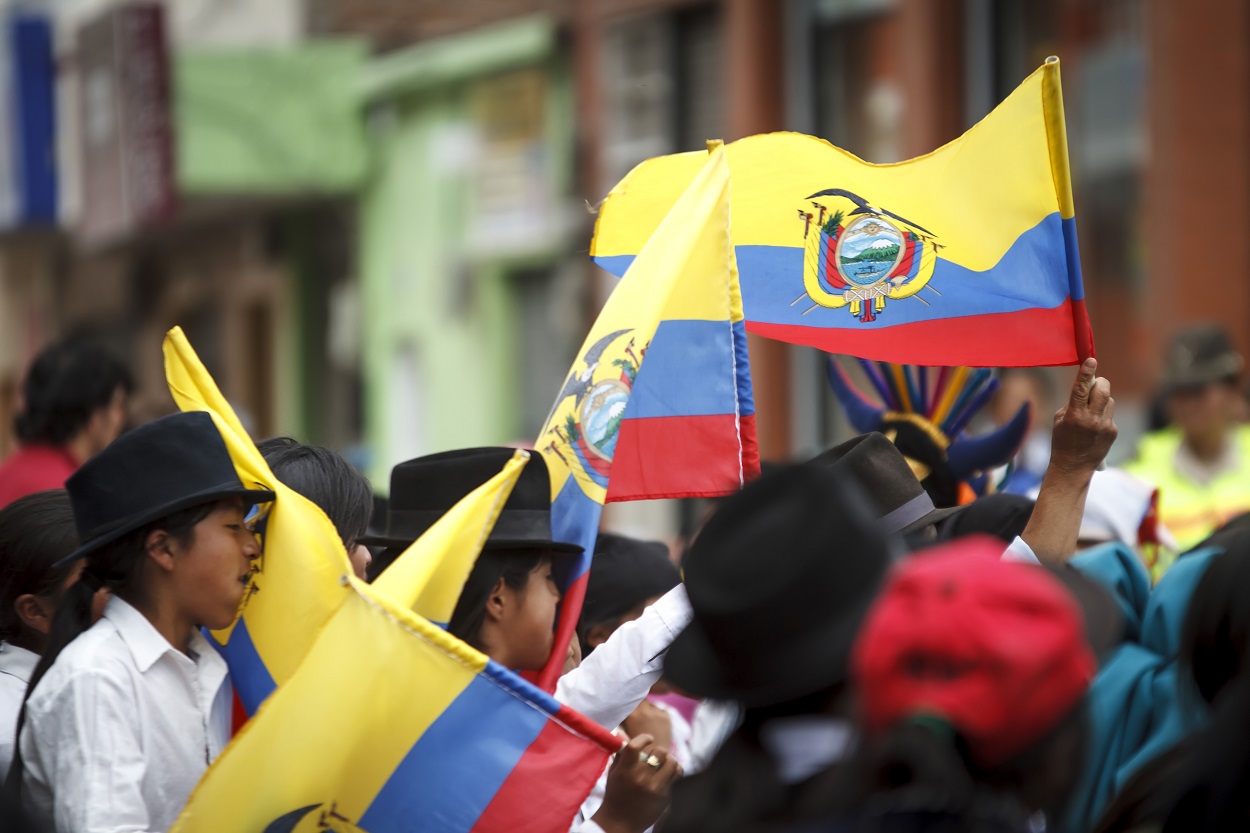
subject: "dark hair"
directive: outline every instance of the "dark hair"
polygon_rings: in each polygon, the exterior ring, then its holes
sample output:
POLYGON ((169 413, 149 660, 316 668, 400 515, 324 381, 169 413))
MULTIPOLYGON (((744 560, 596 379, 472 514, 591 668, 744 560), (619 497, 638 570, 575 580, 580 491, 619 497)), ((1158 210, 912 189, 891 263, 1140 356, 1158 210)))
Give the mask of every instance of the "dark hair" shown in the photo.
POLYGON ((373 510, 373 493, 369 480, 339 454, 324 447, 303 444, 290 437, 277 437, 260 442, 257 447, 276 477, 284 484, 317 505, 333 523, 345 547, 350 550, 366 532, 373 510))
POLYGON ((802 817, 840 820, 849 831, 890 829, 892 821, 921 820, 950 833, 1027 829, 1030 816, 1040 808, 1056 821, 1076 785, 1081 767, 1071 767, 1061 774, 1055 760, 1061 756, 1066 761, 1084 761, 1089 728, 1087 707, 1084 699, 1041 740, 1010 762, 987 768, 978 765, 956 729, 937 720, 919 718, 898 724, 883 736, 863 745, 851 761, 832 767, 809 782, 798 801, 802 817), (1065 779, 1060 784, 1045 784, 1040 778, 1049 774, 1065 779))
POLYGON ((23 626, 15 608, 16 598, 28 594, 56 598, 62 586, 74 566, 53 567, 55 563, 71 553, 78 545, 73 516, 68 494, 62 489, 39 492, 22 497, 0 510, 0 639, 12 641, 21 635, 23 626))
POLYGON ((448 625, 449 632, 478 650, 485 652, 485 648, 481 641, 481 633, 485 618, 486 605, 491 592, 501 578, 508 587, 519 590, 526 586, 531 573, 551 559, 551 554, 544 550, 502 550, 484 550, 480 555, 464 586, 448 625))
POLYGON ((109 405, 119 388, 129 393, 133 388, 132 378, 124 365, 97 345, 72 337, 56 343, 44 349, 35 359, 28 371, 23 384, 24 409, 15 417, 15 432, 21 442, 61 445, 73 438, 89 421, 95 412, 109 405))
POLYGON ((1250 792, 1250 752, 1244 740, 1250 733, 1250 660, 1247 652, 1250 642, 1250 554, 1246 551, 1244 545, 1213 558, 1194 591, 1183 626, 1179 655, 1180 668, 1191 678, 1199 695, 1212 706, 1211 722, 1194 737, 1188 765, 1178 778, 1178 797, 1165 825, 1165 831, 1200 829, 1246 829, 1250 824, 1250 806, 1245 798, 1250 792))
POLYGON ((215 510, 223 501, 213 501, 182 510, 148 524, 88 553, 85 566, 79 580, 66 589, 58 606, 44 651, 32 674, 18 717, 14 758, 4 785, 5 801, 19 807, 23 767, 20 752, 20 734, 24 725, 26 702, 66 646, 92 626, 92 607, 94 595, 103 586, 123 599, 135 591, 134 583, 144 560, 144 544, 151 531, 162 530, 187 548, 193 544, 195 527, 215 510))
POLYGON ((1095 829, 1100 833, 1117 833, 1169 819, 1180 829, 1245 829, 1249 822, 1244 797, 1250 789, 1250 757, 1242 740, 1250 734, 1250 674, 1246 673, 1247 648, 1250 644, 1250 605, 1245 601, 1250 592, 1250 540, 1243 535, 1226 537, 1227 553, 1212 557, 1189 599, 1178 649, 1180 696, 1196 696, 1214 708, 1209 725, 1145 764, 1120 791, 1095 829), (1240 803, 1228 803, 1241 796, 1240 803))

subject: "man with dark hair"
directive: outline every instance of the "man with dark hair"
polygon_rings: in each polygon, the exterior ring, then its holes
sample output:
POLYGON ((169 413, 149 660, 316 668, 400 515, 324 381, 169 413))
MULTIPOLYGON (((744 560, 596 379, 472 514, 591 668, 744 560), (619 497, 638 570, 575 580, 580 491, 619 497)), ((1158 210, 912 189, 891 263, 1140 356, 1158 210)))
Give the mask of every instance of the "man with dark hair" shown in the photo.
POLYGON ((365 535, 373 510, 372 488, 367 478, 338 453, 323 447, 302 444, 290 437, 277 437, 260 442, 257 446, 273 473, 280 481, 318 506, 334 525, 346 549, 354 571, 359 578, 366 581, 366 571, 372 559, 369 549, 358 542, 365 535))
POLYGON ((28 494, 48 489, 61 488, 70 474, 120 435, 126 422, 128 397, 134 387, 130 374, 124 365, 97 345, 72 337, 53 344, 38 355, 29 369, 23 384, 21 410, 15 420, 15 432, 20 446, 0 467, 0 508, 28 494))

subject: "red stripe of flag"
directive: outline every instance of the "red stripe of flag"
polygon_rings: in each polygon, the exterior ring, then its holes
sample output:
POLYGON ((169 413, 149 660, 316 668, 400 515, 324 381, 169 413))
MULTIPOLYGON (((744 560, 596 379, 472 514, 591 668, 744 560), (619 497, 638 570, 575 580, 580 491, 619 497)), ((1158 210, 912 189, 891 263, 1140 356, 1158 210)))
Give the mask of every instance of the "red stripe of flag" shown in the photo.
POLYGON ((609 753, 606 748, 619 749, 621 741, 580 715, 562 707, 553 720, 549 721, 520 759, 471 829, 472 833, 567 833, 581 804, 589 794, 607 762, 609 753), (593 742, 589 742, 577 732, 584 732, 593 742))

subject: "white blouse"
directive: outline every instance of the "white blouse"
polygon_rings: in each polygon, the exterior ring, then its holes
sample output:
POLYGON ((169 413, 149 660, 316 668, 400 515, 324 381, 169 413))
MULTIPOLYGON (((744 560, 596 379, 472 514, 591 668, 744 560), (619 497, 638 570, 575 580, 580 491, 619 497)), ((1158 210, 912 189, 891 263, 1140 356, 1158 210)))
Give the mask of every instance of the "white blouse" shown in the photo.
POLYGON ((16 729, 16 723, 27 686, 39 659, 36 653, 0 640, 0 779, 6 774, 14 754, 16 729))
POLYGON ((20 741, 25 770, 23 794, 38 823, 53 824, 57 833, 128 833, 166 830, 175 820, 202 774, 229 740, 232 693, 224 660, 197 631, 191 638, 189 656, 173 648, 141 613, 115 595, 108 603, 103 618, 64 649, 30 697, 20 741))

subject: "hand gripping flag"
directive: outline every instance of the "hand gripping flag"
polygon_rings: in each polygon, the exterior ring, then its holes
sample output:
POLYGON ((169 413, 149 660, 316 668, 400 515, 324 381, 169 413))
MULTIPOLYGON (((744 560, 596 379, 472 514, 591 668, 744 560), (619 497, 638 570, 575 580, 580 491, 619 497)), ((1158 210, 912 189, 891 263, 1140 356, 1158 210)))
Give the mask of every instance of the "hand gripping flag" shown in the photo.
MULTIPOLYGON (((748 330, 772 338, 866 358, 902 364, 992 366, 1076 364, 1095 353, 1080 271, 1058 59, 1050 59, 989 115, 961 137, 927 155, 897 164, 871 165, 817 138, 791 133, 759 134, 726 147, 733 180, 733 232, 748 330)), ((613 189, 601 210, 591 251, 597 264, 622 275, 707 158, 701 153, 687 153, 644 161, 613 189)))
POLYGON ((569 575, 559 576, 564 595, 553 654, 539 681, 546 689, 553 690, 580 610, 603 503, 611 501, 721 495, 735 491, 759 472, 752 393, 737 269, 730 237, 729 170, 722 144, 712 142, 662 220, 655 225, 632 266, 611 295, 587 337, 535 446, 545 457, 553 488, 552 532, 557 540, 581 545, 586 551, 569 575))
POLYGON ((261 708, 204 776, 171 831, 177 833, 236 831, 283 833, 299 830, 453 833, 481 832, 566 833, 577 810, 621 741, 410 610, 406 600, 427 598, 445 563, 472 564, 529 454, 520 451, 499 475, 466 497, 423 536, 424 546, 413 548, 395 563, 413 582, 403 587, 393 581, 382 592, 351 577, 347 598, 318 635, 300 667, 261 708), (420 570, 403 563, 415 556, 420 570))
POLYGON ((166 335, 164 346, 167 382, 178 407, 184 411, 204 411, 210 414, 223 438, 242 483, 272 490, 277 497, 256 527, 264 547, 235 623, 230 628, 210 633, 228 663, 235 690, 247 714, 253 714, 262 701, 295 672, 319 629, 349 593, 344 577, 352 572, 343 544, 332 523, 317 506, 279 481, 274 475, 178 327, 166 335))

